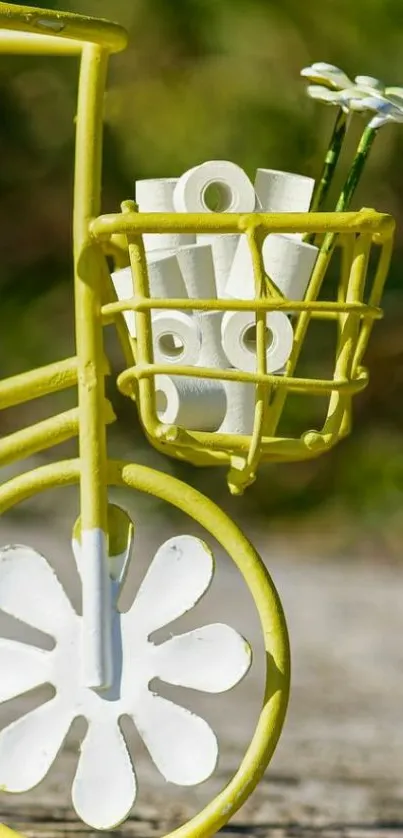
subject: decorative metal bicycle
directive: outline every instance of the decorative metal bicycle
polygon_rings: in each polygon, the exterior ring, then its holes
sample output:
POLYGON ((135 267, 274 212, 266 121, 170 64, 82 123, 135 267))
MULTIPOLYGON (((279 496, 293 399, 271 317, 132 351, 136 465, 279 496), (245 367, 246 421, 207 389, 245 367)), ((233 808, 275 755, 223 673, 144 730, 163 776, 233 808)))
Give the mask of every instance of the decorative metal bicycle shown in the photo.
MULTIPOLYGON (((116 418, 104 392, 108 366, 103 347, 103 326, 115 323, 128 366, 116 380, 121 392, 135 400, 147 438, 159 451, 200 466, 229 465, 229 487, 237 494, 253 481, 260 462, 314 458, 334 445, 350 430, 352 396, 367 385, 367 373, 361 362, 374 320, 383 316, 379 306, 392 250, 394 220, 369 209, 358 212, 279 214, 267 213, 143 214, 128 200, 116 215, 100 216, 103 99, 109 55, 126 47, 127 34, 117 25, 80 16, 0 3, 0 48, 3 53, 79 55, 81 63, 78 101, 74 217, 76 357, 0 381, 0 408, 7 408, 71 387, 78 387, 78 407, 0 439, 0 466, 11 463, 78 436, 79 458, 33 469, 0 486, 0 508, 2 512, 42 491, 74 484, 79 485, 81 513, 73 531, 73 550, 82 583, 83 616, 76 615, 46 560, 29 547, 5 547, 0 554, 0 609, 55 637, 56 649, 50 653, 7 640, 0 641, 0 701, 5 701, 45 682, 55 685, 56 698, 4 729, 0 735, 0 787, 19 793, 38 784, 50 768, 76 715, 85 715, 88 724, 73 788, 73 802, 81 818, 97 829, 113 828, 128 816, 136 796, 136 778, 118 721, 124 713, 132 717, 157 767, 167 780, 188 786, 202 781, 213 772, 217 757, 216 737, 202 719, 150 692, 149 684, 154 676, 171 683, 211 692, 230 690, 247 672, 251 661, 250 645, 225 625, 206 626, 155 647, 149 635, 189 610, 205 592, 213 576, 213 561, 207 545, 190 535, 172 539, 160 548, 128 613, 120 614, 116 605, 130 559, 133 526, 126 512, 108 501, 108 486, 124 486, 157 496, 198 521, 228 552, 243 576, 259 612, 267 659, 265 699, 253 739, 237 773, 227 787, 201 813, 174 833, 179 836, 211 835, 224 825, 252 792, 267 767, 281 732, 289 693, 289 651, 286 625, 279 599, 264 564, 236 525, 208 499, 174 478, 142 466, 108 459, 106 427, 116 418), (254 429, 249 435, 194 431, 159 421, 155 398, 154 376, 173 372, 169 367, 154 362, 150 311, 161 309, 256 312, 256 372, 198 367, 199 378, 255 384, 254 429), (151 298, 143 235, 168 233, 241 234, 247 237, 253 261, 256 294, 254 300, 151 298), (287 300, 265 274, 262 253, 264 239, 271 233, 315 235, 323 243, 304 300, 287 300), (319 319, 336 326, 338 334, 334 375, 327 380, 296 376, 298 358, 311 323, 319 319), (297 438, 278 435, 278 428, 288 393, 325 396, 329 402, 324 428, 307 431, 297 438), (293 350, 282 376, 266 373, 266 313, 272 311, 289 312, 295 322, 293 350), (131 265, 134 295, 123 302, 116 299, 107 258, 113 257, 117 266, 131 265), (336 299, 318 299, 335 246, 342 248, 342 264, 336 299), (380 253, 371 289, 366 269, 372 247, 380 253), (136 340, 131 339, 121 312, 135 312, 136 340)), ((195 368, 176 365, 175 376, 193 377, 195 368)))

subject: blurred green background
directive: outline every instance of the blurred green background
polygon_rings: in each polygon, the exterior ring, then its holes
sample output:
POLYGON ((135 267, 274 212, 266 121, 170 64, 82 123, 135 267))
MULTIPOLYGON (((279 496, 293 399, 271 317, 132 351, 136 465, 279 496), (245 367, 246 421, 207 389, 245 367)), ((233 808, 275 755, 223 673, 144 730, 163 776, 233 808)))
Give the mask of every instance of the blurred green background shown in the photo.
MULTIPOLYGON (((178 175, 203 160, 222 158, 236 161, 252 176, 259 165, 317 176, 334 120, 334 110, 308 101, 298 71, 317 60, 338 64, 351 78, 358 74, 376 75, 390 85, 403 85, 403 6, 400 0, 304 0, 247 0, 66 0, 42 5, 114 19, 130 29, 130 49, 112 59, 106 103, 103 211, 117 211, 122 200, 133 196, 136 178, 178 175)), ((403 191, 403 131, 399 125, 381 130, 353 207, 370 206, 394 214, 397 222, 396 246, 385 298, 386 320, 376 325, 366 359, 371 371, 370 387, 356 400, 354 433, 330 455, 309 463, 266 467, 242 500, 227 495, 223 472, 200 471, 159 458, 144 442, 132 404, 114 398, 121 419, 119 445, 126 455, 168 469, 213 497, 237 518, 264 528, 281 541, 293 538, 299 549, 322 554, 376 556, 399 560, 403 523, 401 508, 403 485, 403 283, 401 278, 403 191)), ((73 353, 71 227, 75 100, 77 88, 77 60, 0 57, 0 231, 1 264, 0 281, 0 370, 2 377, 73 353)), ((0 415, 0 433, 45 414, 42 407, 35 405, 0 415)), ((332 206, 364 124, 359 116, 353 125, 328 207, 332 206)), ((310 408, 300 400, 294 409, 310 428, 310 408)), ((321 340, 318 335, 317 356, 321 355, 321 340)), ((56 406, 66 405, 64 395, 56 406)))

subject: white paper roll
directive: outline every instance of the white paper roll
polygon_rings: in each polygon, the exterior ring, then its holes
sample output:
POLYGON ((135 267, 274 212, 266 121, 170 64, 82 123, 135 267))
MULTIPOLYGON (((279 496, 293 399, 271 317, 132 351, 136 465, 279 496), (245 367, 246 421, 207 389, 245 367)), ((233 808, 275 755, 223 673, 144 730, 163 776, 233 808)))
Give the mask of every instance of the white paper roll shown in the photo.
MULTIPOLYGON (((256 354, 256 321, 254 312, 225 312, 222 323, 222 340, 223 348, 229 361, 234 367, 247 372, 255 372, 257 363, 256 354)), ((266 315, 266 324, 268 329, 266 359, 268 373, 273 373, 283 368, 291 353, 293 345, 293 329, 287 316, 281 312, 271 312, 266 315)))
MULTIPOLYGON (((303 299, 307 288, 318 253, 318 248, 286 235, 276 234, 270 234, 264 241, 262 253, 266 272, 287 299, 299 301, 303 299)), ((241 299, 254 299, 255 291, 252 260, 246 236, 242 236, 237 249, 226 288, 228 296, 241 299)))
MULTIPOLYGON (((176 256, 157 251, 147 254, 147 260, 150 291, 151 296, 159 299, 174 298, 187 298, 186 288, 176 256)), ((119 300, 125 300, 134 296, 133 292, 132 273, 130 266, 112 273, 112 280, 119 300)), ((129 332, 132 337, 136 336, 135 316, 134 312, 125 312, 124 315, 129 332)), ((153 318, 156 311, 152 311, 153 318)))
POLYGON ((213 312, 200 313, 197 318, 200 327, 201 339, 201 349, 197 365, 207 367, 219 369, 228 369, 228 360, 222 347, 221 327, 222 323, 222 312, 213 312))
POLYGON ((314 179, 298 174, 268 169, 258 168, 254 187, 257 196, 259 207, 263 212, 308 212, 315 184, 314 179))
POLYGON ((201 345, 200 329, 196 318, 182 312, 157 312, 152 321, 154 357, 155 363, 178 365, 196 365, 200 355, 201 345))
MULTIPOLYGON (((134 296, 131 267, 127 267, 111 273, 111 278, 119 301, 128 300, 134 296)), ((136 332, 135 325, 135 315, 133 311, 122 312, 129 332, 132 337, 135 337, 136 332)))
POLYGON ((209 161, 191 169, 180 178, 175 188, 173 198, 174 206, 177 212, 253 212, 256 205, 256 197, 253 185, 243 170, 235 164, 228 161, 209 161), (210 209, 209 191, 214 191, 214 197, 215 209, 210 209))
POLYGON ((224 385, 227 401, 227 406, 225 418, 218 430, 219 433, 238 434, 248 435, 252 433, 253 429, 255 405, 255 396, 256 388, 254 384, 246 382, 230 381, 225 381, 224 385))
POLYGON ((148 272, 150 289, 150 295, 156 298, 188 298, 183 276, 176 256, 172 255, 160 254, 157 250, 147 255, 148 272))
POLYGON ((176 255, 186 288, 187 294, 190 298, 197 299, 209 299, 217 297, 216 290, 212 248, 209 244, 203 243, 198 243, 185 247, 181 247, 176 251, 176 255))
POLYGON ((226 291, 226 286, 239 241, 241 236, 230 234, 216 235, 198 234, 197 241, 204 244, 209 244, 212 249, 214 266, 216 289, 216 294, 218 298, 223 298, 227 296, 226 291))
POLYGON ((226 407, 226 400, 225 391, 220 381, 175 376, 158 375, 155 382, 156 392, 156 405, 158 417, 161 422, 168 424, 177 424, 189 430, 210 431, 216 431, 221 424, 225 415, 226 407))
MULTIPOLYGON (((174 212, 173 194, 179 178, 164 178, 160 179, 147 179, 137 181, 135 185, 135 196, 140 212, 151 213, 174 212)), ((143 239, 146 250, 156 250, 170 248, 175 248, 196 242, 195 236, 186 234, 172 234, 144 234, 143 239)))

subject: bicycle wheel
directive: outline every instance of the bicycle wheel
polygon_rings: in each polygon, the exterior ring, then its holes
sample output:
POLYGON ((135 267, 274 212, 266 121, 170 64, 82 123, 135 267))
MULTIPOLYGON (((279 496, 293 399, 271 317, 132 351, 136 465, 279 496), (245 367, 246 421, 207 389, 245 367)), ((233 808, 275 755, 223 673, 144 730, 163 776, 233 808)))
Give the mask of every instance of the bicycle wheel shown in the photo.
MULTIPOLYGON (((262 709, 251 742, 237 771, 227 786, 197 815, 170 834, 170 838, 193 838, 213 835, 230 819, 250 795, 261 778, 272 756, 281 733, 288 701, 290 674, 289 646, 286 624, 278 594, 265 566, 253 547, 234 522, 210 500, 191 487, 172 477, 143 466, 114 461, 108 461, 108 482, 110 486, 126 487, 152 495, 176 507, 198 523, 219 542, 241 573, 254 601, 260 619, 266 657, 265 691, 262 709)), ((79 482, 80 460, 70 460, 46 466, 13 479, 0 488, 0 513, 42 491, 79 482)))

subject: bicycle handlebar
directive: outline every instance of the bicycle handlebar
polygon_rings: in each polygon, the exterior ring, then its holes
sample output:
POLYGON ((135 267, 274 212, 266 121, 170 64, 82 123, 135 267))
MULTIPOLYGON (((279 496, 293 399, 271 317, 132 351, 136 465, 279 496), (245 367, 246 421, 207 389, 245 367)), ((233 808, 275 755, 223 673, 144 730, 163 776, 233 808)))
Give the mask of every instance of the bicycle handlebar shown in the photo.
POLYGON ((128 38, 126 30, 119 25, 105 20, 66 12, 56 12, 32 7, 28 7, 12 3, 0 2, 0 33, 1 28, 15 32, 28 33, 38 36, 61 39, 65 39, 83 43, 90 43, 103 46, 111 52, 117 52, 122 50, 127 46, 128 38))

